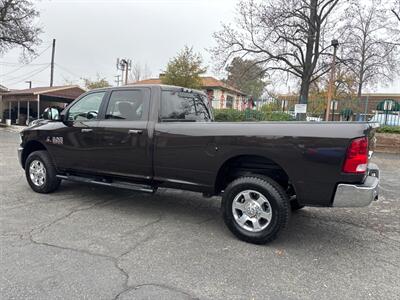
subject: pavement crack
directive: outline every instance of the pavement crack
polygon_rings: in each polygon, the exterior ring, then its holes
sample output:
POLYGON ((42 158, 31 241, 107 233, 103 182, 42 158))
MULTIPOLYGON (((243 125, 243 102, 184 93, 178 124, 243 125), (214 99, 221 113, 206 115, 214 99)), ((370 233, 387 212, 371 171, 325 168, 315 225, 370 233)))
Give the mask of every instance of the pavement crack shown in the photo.
POLYGON ((46 229, 50 227, 59 222, 68 218, 75 213, 91 209, 98 206, 105 204, 109 202, 109 199, 107 200, 95 203, 89 206, 82 207, 82 205, 76 207, 71 210, 66 214, 65 215, 54 220, 39 228, 33 228, 35 229, 31 230, 30 235, 32 235, 34 231, 38 229, 37 235, 43 232, 46 229))
MULTIPOLYGON (((125 280, 123 284, 123 288, 122 291, 117 294, 114 298, 114 299, 118 299, 122 294, 127 292, 128 291, 132 290, 133 287, 129 285, 129 279, 130 279, 128 271, 125 270, 121 264, 121 260, 122 258, 136 249, 140 246, 146 243, 155 237, 157 231, 153 231, 153 232, 137 243, 132 247, 115 258, 115 267, 120 270, 120 272, 124 274, 125 276, 125 280)), ((146 228, 153 226, 158 223, 162 220, 163 216, 164 215, 160 214, 157 219, 144 225, 139 227, 134 230, 129 232, 130 235, 141 231, 146 228)))
POLYGON ((128 196, 114 201, 114 197, 110 197, 107 199, 93 204, 88 206, 84 205, 79 205, 75 207, 74 207, 66 214, 42 226, 36 227, 32 229, 29 233, 29 236, 33 234, 35 230, 38 230, 37 234, 41 233, 46 229, 59 222, 68 218, 72 215, 79 212, 88 210, 93 209, 93 208, 107 205, 110 203, 114 203, 118 202, 123 201, 130 198, 132 196, 128 196))
MULTIPOLYGON (((120 263, 120 260, 126 255, 133 251, 138 247, 149 241, 156 235, 155 231, 150 234, 123 253, 116 257, 115 256, 97 253, 82 249, 73 248, 40 241, 35 239, 34 235, 42 233, 46 229, 59 222, 69 217, 75 213, 91 209, 98 206, 105 205, 111 202, 109 199, 86 207, 79 206, 73 209, 68 213, 61 217, 56 219, 49 223, 43 226, 35 228, 28 232, 28 238, 30 242, 36 245, 54 248, 60 250, 77 252, 78 253, 102 258, 106 259, 112 262, 115 268, 120 272, 123 277, 122 290, 123 292, 132 289, 129 285, 129 274, 120 263)), ((125 235, 131 235, 137 233, 158 223, 161 222, 163 216, 161 213, 157 218, 157 219, 135 229, 125 235)), ((117 299, 122 292, 121 292, 114 298, 117 299)), ((125 199, 119 199, 119 201, 126 200, 125 199)))
POLYGON ((190 293, 175 287, 163 284, 157 283, 142 283, 144 284, 140 284, 128 287, 127 288, 123 290, 114 297, 113 300, 117 300, 118 299, 124 294, 133 290, 137 290, 141 288, 141 287, 145 287, 152 286, 157 287, 168 290, 185 295, 186 296, 190 299, 196 300, 200 298, 191 295, 190 293))
POLYGON ((144 229, 151 226, 156 224, 160 222, 162 219, 163 215, 161 213, 156 219, 156 220, 149 222, 144 225, 138 227, 134 229, 123 234, 125 236, 131 235, 143 230, 144 229))

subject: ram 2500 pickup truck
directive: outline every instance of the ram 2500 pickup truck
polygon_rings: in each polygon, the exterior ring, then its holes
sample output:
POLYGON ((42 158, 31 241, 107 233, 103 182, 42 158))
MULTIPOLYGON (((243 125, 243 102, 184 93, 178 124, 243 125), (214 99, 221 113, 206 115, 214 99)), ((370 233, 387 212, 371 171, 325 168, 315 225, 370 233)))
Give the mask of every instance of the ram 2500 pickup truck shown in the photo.
POLYGON ((45 110, 43 119, 22 131, 19 158, 29 184, 35 192, 48 193, 55 191, 63 180, 68 180, 136 190, 153 193, 159 188, 174 188, 200 192, 207 196, 222 195, 222 210, 225 223, 238 238, 253 243, 265 243, 273 240, 288 221, 291 209, 298 209, 304 206, 337 207, 354 207, 365 206, 378 198, 379 171, 376 165, 369 163, 369 151, 374 139, 375 126, 369 123, 333 122, 214 122, 212 112, 206 95, 199 91, 164 85, 134 85, 122 87, 92 90, 82 95, 61 112, 52 107, 45 110))

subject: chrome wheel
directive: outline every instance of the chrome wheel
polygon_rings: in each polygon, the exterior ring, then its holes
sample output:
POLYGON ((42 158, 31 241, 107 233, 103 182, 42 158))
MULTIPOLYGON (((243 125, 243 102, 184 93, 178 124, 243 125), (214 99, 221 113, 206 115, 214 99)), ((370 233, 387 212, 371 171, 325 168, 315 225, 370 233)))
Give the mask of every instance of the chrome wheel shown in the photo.
POLYGON ((261 231, 267 227, 270 223, 272 218, 272 209, 270 204, 266 197, 259 192, 254 190, 244 190, 237 195, 234 199, 232 203, 232 212, 235 220, 238 225, 242 228, 248 231, 253 232, 257 232, 261 231))
POLYGON ((44 162, 42 162, 38 160, 34 160, 30 163, 29 170, 29 174, 30 178, 34 185, 39 186, 39 187, 45 184, 46 180, 46 169, 43 163, 44 162))

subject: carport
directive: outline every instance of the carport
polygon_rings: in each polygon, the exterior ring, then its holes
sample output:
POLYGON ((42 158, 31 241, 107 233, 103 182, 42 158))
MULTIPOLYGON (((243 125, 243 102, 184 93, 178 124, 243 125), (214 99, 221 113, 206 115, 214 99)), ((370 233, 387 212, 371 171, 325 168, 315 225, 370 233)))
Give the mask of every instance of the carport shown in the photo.
POLYGON ((8 91, 2 94, 2 103, 3 105, 2 114, 8 109, 4 117, 12 120, 12 123, 25 124, 25 120, 31 118, 39 119, 44 109, 49 106, 57 106, 63 108, 75 99, 80 95, 86 91, 77 85, 71 85, 67 86, 37 87, 29 89, 8 91))

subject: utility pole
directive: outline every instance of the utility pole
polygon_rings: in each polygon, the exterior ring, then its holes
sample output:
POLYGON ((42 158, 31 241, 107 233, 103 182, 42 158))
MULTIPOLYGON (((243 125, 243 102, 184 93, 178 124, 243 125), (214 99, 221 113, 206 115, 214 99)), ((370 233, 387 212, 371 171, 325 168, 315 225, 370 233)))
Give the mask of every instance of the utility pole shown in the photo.
POLYGON ((129 84, 128 83, 128 77, 129 65, 127 61, 126 60, 125 67, 125 85, 129 84))
POLYGON ((32 87, 32 81, 26 81, 24 82, 29 84, 29 89, 33 88, 32 87))
POLYGON ((132 60, 124 58, 122 59, 117 58, 117 62, 116 64, 117 70, 121 70, 122 72, 122 78, 124 78, 124 84, 127 85, 128 83, 128 73, 131 69, 132 60))
POLYGON ((117 78, 115 80, 115 81, 118 87, 119 85, 120 87, 121 78, 120 80, 121 76, 122 75, 117 75, 113 77, 117 78))
POLYGON ((53 85, 54 71, 54 63, 55 51, 55 47, 56 39, 53 39, 52 46, 52 51, 51 62, 51 66, 50 83, 50 87, 54 86, 53 85))
POLYGON ((329 119, 330 110, 333 93, 333 86, 335 81, 336 63, 336 56, 337 48, 339 44, 338 40, 335 39, 331 41, 331 44, 334 48, 330 77, 328 89, 327 102, 326 110, 325 121, 328 121, 329 119))

